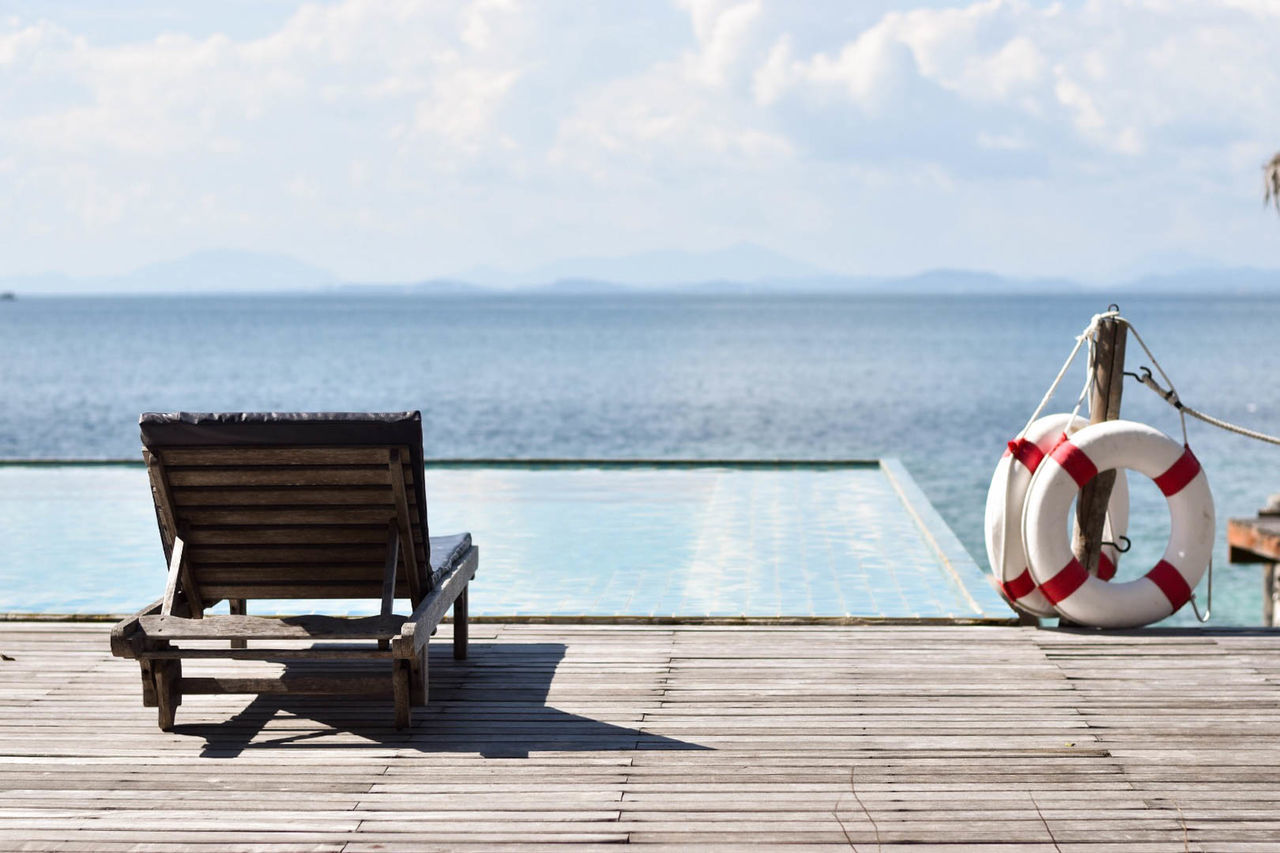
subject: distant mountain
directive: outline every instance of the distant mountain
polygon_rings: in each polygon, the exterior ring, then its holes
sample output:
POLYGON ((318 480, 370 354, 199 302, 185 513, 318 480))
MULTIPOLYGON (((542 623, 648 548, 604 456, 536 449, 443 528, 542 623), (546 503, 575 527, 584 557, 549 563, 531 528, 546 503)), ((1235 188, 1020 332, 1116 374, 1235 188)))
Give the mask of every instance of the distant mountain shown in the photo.
POLYGON ((755 244, 744 243, 705 253, 675 250, 646 252, 612 257, 599 256, 564 259, 520 272, 504 271, 488 267, 478 267, 458 277, 485 285, 507 288, 543 284, 560 281, 592 281, 639 287, 666 287, 697 282, 724 281, 745 283, 825 275, 824 271, 755 244))
POLYGON ((4 277, 0 277, 0 290, 18 295, 60 293, 76 292, 85 289, 77 287, 77 283, 84 280, 57 273, 46 273, 44 274, 20 275, 4 277))
POLYGON ((544 284, 522 289, 522 291, 547 293, 552 294, 601 294, 625 292, 634 292, 636 288, 616 282, 585 278, 566 278, 557 280, 544 284))
POLYGON ((186 293, 209 292, 269 292, 307 290, 333 285, 336 280, 332 274, 284 255, 230 250, 211 250, 194 253, 175 260, 148 265, 127 275, 109 279, 102 289, 123 292, 167 292, 186 293))
POLYGON ((348 293, 400 295, 427 296, 466 295, 489 293, 493 290, 472 283, 453 279, 440 278, 414 282, 397 283, 393 282, 344 282, 336 287, 337 292, 348 293))
POLYGON ((903 276, 856 276, 827 273, 750 243, 708 253, 654 252, 615 258, 578 258, 547 265, 519 275, 487 269, 475 277, 449 277, 407 282, 341 282, 329 272, 285 255, 231 250, 206 251, 147 266, 121 276, 78 277, 54 274, 0 277, 0 292, 14 292, 17 296, 55 294, 152 294, 312 292, 375 293, 426 296, 519 292, 533 294, 602 294, 671 292, 711 295, 789 293, 835 294, 966 295, 1084 293, 1280 294, 1280 270, 1210 267, 1146 275, 1117 284, 1087 285, 1061 278, 1014 278, 987 272, 958 269, 936 269, 903 276))
POLYGON ((1149 275, 1134 279, 1112 288, 1120 292, 1137 292, 1212 295, 1280 293, 1280 270, 1267 270, 1248 267, 1210 267, 1183 271, 1175 273, 1149 275))
POLYGON ((879 288, 889 292, 905 294, 929 294, 950 295, 1026 293, 1031 294, 1049 294, 1080 291, 1084 289, 1080 283, 1064 279, 1043 278, 1037 279, 1013 279, 992 273, 950 269, 940 269, 922 272, 914 275, 883 280, 879 288))
POLYGON ((826 275, 764 280, 755 282, 715 281, 699 282, 663 289, 695 293, 805 293, 818 295, 843 293, 920 295, 1025 294, 1075 292, 1085 290, 1080 283, 1064 279, 1014 279, 991 273, 965 270, 939 269, 903 276, 852 276, 826 275))
POLYGON ((0 278, 0 289, 22 294, 101 294, 124 293, 136 294, 230 292, 270 292, 315 290, 332 286, 337 282, 331 273, 284 255, 232 250, 209 250, 195 253, 173 260, 151 264, 127 274, 111 276, 73 277, 57 274, 0 278))
POLYGON ((1126 282, 1150 276, 1161 276, 1181 273, 1190 270, 1203 270, 1224 267, 1222 262, 1209 256, 1183 249, 1168 249, 1143 253, 1120 266, 1105 278, 1113 282, 1126 282))

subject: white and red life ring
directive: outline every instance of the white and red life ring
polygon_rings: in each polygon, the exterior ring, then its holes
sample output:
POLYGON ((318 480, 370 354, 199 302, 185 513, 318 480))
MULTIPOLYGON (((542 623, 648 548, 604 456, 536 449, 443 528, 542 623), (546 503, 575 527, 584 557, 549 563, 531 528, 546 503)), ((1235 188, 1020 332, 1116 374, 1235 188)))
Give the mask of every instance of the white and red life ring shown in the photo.
MULTIPOLYGON (((1029 569, 1022 540, 1022 520, 1026 495, 1033 475, 1043 461, 1058 445, 1067 440, 1067 432, 1075 433, 1089 424, 1086 419, 1065 412, 1039 418, 1028 427, 1022 437, 1011 442, 997 465, 987 496, 985 511, 985 526, 987 553, 997 586, 1006 597, 1020 608, 1038 616, 1055 617, 1058 613, 1050 602, 1040 591, 1029 569)), ((1129 499, 1127 480, 1119 471, 1109 502, 1103 539, 1111 543, 1126 534, 1128 525, 1129 499)), ((1106 581, 1116 574, 1119 550, 1109 544, 1102 547, 1097 576, 1106 581)))
POLYGON ((1215 524, 1213 500, 1205 474, 1191 450, 1148 425, 1118 419, 1088 426, 1054 449, 1031 478, 1023 516, 1023 538, 1031 573, 1043 593, 1060 614, 1080 624, 1106 628, 1128 628, 1149 624, 1174 613, 1190 599, 1211 558, 1215 524), (1067 534, 1067 519, 1074 496, 1099 470, 1131 468, 1152 479, 1167 499, 1171 518, 1171 537, 1162 558, 1144 577, 1126 583, 1105 583, 1089 575, 1075 558, 1067 534))

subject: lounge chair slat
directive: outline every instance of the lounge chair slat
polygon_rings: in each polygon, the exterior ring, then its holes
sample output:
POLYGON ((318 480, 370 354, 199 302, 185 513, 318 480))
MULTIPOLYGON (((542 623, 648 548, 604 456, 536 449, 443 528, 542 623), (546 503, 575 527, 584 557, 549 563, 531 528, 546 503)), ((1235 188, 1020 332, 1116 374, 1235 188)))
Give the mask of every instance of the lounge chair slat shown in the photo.
POLYGON ((248 466, 309 465, 386 465, 386 451, 377 447, 219 447, 215 448, 167 448, 163 450, 163 459, 166 466, 229 466, 244 467, 248 466))
MULTIPOLYGON (((385 531, 385 519, 380 516, 378 521, 355 524, 277 523, 261 524, 195 524, 188 521, 186 538, 189 544, 208 545, 254 545, 267 546, 287 544, 346 544, 371 542, 378 537, 369 535, 370 531, 385 531), (319 538, 327 531, 337 531, 336 535, 326 538, 319 538)), ((423 550, 424 540, 416 528, 412 533, 416 551, 419 555, 423 550)))
POLYGON ((376 563, 345 563, 319 564, 307 562, 262 564, 195 566, 204 584, 225 584, 260 581, 265 578, 296 580, 300 582, 305 579, 314 582, 369 582, 369 577, 383 569, 383 560, 376 563))
MULTIPOLYGON (((381 598, 379 582, 371 579, 381 574, 381 567, 359 566, 330 566, 318 567, 301 564, 296 566, 261 568, 218 569, 202 572, 202 588, 205 595, 224 599, 277 597, 296 598, 303 594, 309 597, 381 598), (267 590, 283 590, 293 588, 295 592, 284 596, 269 596, 267 590), (320 596, 317 590, 321 587, 331 588, 333 593, 320 596)), ((396 598, 411 598, 410 591, 404 578, 397 578, 396 598)))
MULTIPOLYGON (((370 599, 376 602, 382 598, 382 579, 344 582, 332 581, 303 584, 288 578, 270 582, 256 583, 239 582, 231 583, 206 583, 202 589, 206 597, 214 600, 231 598, 258 599, 370 599)), ((409 589, 402 581, 397 587, 397 599, 411 599, 409 589)))
POLYGON ((252 649, 192 648, 173 648, 144 653, 144 660, 217 659, 261 661, 314 660, 323 652, 324 660, 389 660, 393 658, 393 651, 376 647, 353 648, 345 644, 319 647, 311 646, 304 648, 256 648, 252 649))
MULTIPOLYGON (((322 659, 326 661, 392 661, 395 652, 374 646, 355 647, 354 643, 332 643, 325 646, 308 646, 304 648, 172 648, 146 653, 145 660, 152 661, 212 660, 245 661, 313 661, 322 659)), ((242 639, 237 642, 248 642, 242 639)))
POLYGON ((369 546, 334 545, 329 547, 277 546, 245 546, 206 547, 199 550, 199 558, 196 563, 203 570, 216 569, 222 566, 240 567, 279 564, 302 564, 318 566, 352 563, 367 565, 380 562, 384 555, 380 548, 369 546))
POLYGON ((381 485, 358 485, 344 488, 317 488, 313 487, 295 488, 249 488, 241 487, 219 488, 174 488, 172 492, 174 501, 181 506, 192 507, 202 506, 217 507, 303 505, 344 505, 361 504, 394 506, 394 496, 389 486, 381 485))
POLYGON ((239 486, 297 486, 301 487, 359 485, 386 486, 386 465, 375 467, 352 467, 244 468, 240 469, 220 468, 175 468, 170 470, 169 481, 172 487, 239 486))
POLYGON ((390 638, 398 633, 407 618, 399 615, 349 618, 315 614, 282 618, 252 616, 212 615, 197 619, 158 615, 145 615, 136 617, 148 640, 213 639, 238 638, 252 640, 256 639, 347 640, 390 638))
POLYGON ((293 525, 378 524, 384 526, 388 520, 395 517, 394 509, 362 506, 278 509, 274 508, 182 508, 180 515, 185 522, 192 526, 237 525, 293 525))
POLYGON ((316 565, 350 562, 369 563, 380 563, 384 555, 384 544, 366 546, 354 545, 312 546, 302 545, 273 546, 269 545, 245 545, 199 548, 198 566, 215 567, 222 564, 241 565, 251 563, 256 565, 278 563, 305 563, 316 565))
POLYGON ((335 525, 323 528, 266 526, 260 527, 223 527, 193 528, 188 531, 187 542, 196 545, 221 545, 250 546, 256 544, 264 545, 313 544, 323 545, 330 544, 376 543, 383 544, 385 540, 385 524, 353 526, 349 525, 335 525))

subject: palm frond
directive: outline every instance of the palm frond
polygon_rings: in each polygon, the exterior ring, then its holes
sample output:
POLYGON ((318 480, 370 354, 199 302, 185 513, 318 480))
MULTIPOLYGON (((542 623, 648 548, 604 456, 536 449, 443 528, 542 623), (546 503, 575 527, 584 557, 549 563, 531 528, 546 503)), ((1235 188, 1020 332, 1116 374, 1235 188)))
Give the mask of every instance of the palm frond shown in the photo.
POLYGON ((1278 153, 1263 167, 1264 179, 1264 204, 1273 204, 1280 213, 1280 153, 1278 153))

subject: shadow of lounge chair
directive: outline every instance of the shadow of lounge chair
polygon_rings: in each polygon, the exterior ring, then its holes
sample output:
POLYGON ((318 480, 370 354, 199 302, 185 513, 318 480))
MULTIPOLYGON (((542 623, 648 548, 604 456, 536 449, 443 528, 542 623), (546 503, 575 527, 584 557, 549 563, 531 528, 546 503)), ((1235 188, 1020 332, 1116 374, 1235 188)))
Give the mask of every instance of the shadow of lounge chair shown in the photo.
MULTIPOLYGON (((418 713, 412 730, 396 731, 367 712, 371 700, 364 697, 324 697, 271 694, 257 696, 226 719, 215 724, 185 724, 174 727, 179 734, 205 739, 201 757, 221 760, 260 750, 354 752, 392 748, 403 754, 474 753, 486 758, 523 759, 538 751, 634 754, 646 750, 707 750, 705 746, 656 734, 644 720, 649 700, 642 697, 634 707, 608 709, 613 723, 559 709, 549 702, 556 671, 566 655, 567 645, 557 642, 471 642, 468 661, 455 661, 444 648, 433 647, 431 667, 433 684, 430 706, 418 713)), ((278 664, 299 674, 320 664, 306 661, 283 661, 278 664)))
POLYGON ((432 538, 428 534, 420 412, 386 414, 308 413, 143 414, 140 421, 145 458, 169 572, 163 598, 113 627, 111 652, 140 662, 144 706, 157 707, 160 729, 171 730, 183 694, 220 693, 393 695, 397 729, 411 724, 411 707, 426 704, 428 690, 427 641, 451 606, 454 617, 453 657, 467 657, 467 588, 479 562, 469 534, 432 538), (356 619, 315 612, 273 617, 245 615, 251 599, 288 599, 319 609, 319 602, 336 598, 380 601, 380 614, 356 619), (182 677, 183 659, 307 662, 305 675, 285 671, 277 677, 182 677), (409 617, 392 612, 396 599, 407 599, 413 611, 409 617), (216 615, 206 611, 221 600, 229 601, 230 614, 216 615), (343 664, 380 662, 379 672, 343 664), (276 643, 274 647, 248 647, 249 640, 276 643))

